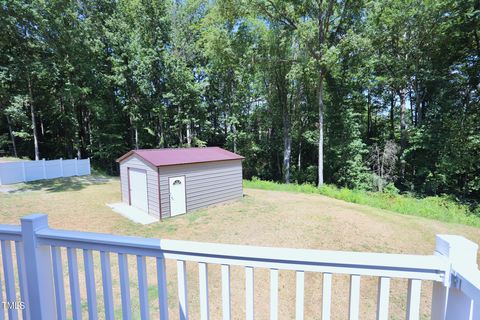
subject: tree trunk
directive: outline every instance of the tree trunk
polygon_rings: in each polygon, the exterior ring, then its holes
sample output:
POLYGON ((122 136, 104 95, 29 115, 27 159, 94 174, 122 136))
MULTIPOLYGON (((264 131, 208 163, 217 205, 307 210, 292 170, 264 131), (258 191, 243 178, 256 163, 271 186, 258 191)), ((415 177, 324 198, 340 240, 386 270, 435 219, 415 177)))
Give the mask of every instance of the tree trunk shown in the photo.
MULTIPOLYGON (((183 138, 183 134, 182 121, 179 121, 178 128, 178 135, 179 143, 180 147, 182 147, 184 143, 183 138)), ((177 113, 180 118, 181 111, 180 107, 177 107, 177 113)))
POLYGON ((79 159, 83 159, 81 158, 86 157, 86 131, 87 133, 86 126, 86 116, 85 109, 81 103, 75 105, 76 109, 77 119, 78 128, 77 126, 77 144, 78 152, 77 150, 78 158, 79 159))
POLYGON ((93 139, 91 123, 91 113, 89 110, 87 120, 87 124, 86 128, 88 133, 88 137, 89 145, 92 146, 93 144, 93 139))
POLYGON ((160 111, 158 118, 157 132, 158 142, 158 146, 162 148, 165 146, 163 124, 163 119, 162 114, 160 111))
POLYGON ((41 112, 39 115, 40 128, 41 136, 44 137, 45 133, 45 131, 43 119, 41 112))
POLYGON ((190 120, 186 126, 186 132, 187 146, 189 147, 193 146, 191 144, 192 140, 191 127, 191 123, 190 120))
MULTIPOLYGON (((319 133, 318 148, 318 186, 322 186, 324 183, 324 173, 323 160, 324 154, 323 150, 324 138, 324 103, 323 99, 324 89, 324 78, 326 71, 324 66, 322 66, 323 60, 322 62, 323 57, 321 53, 322 49, 320 49, 316 55, 316 59, 319 64, 319 81, 317 90, 319 111, 318 118, 319 133)), ((334 0, 329 0, 327 11, 324 13, 322 9, 322 5, 320 0, 317 17, 318 29, 318 42, 319 48, 325 47, 326 35, 328 33, 329 25, 329 20, 333 12, 333 9, 335 2, 334 0)))
POLYGON ((32 127, 34 142, 34 148, 35 160, 40 160, 40 156, 39 145, 37 130, 36 121, 35 109, 33 97, 33 91, 31 82, 31 78, 29 72, 27 71, 28 88, 29 92, 29 99, 30 111, 31 115, 32 127))
MULTIPOLYGON (((399 91, 400 109, 400 144, 401 148, 400 155, 402 156, 406 148, 407 139, 406 126, 406 96, 405 91, 406 90, 402 89, 399 91)), ((405 163, 402 158, 400 162, 400 176, 402 181, 405 175, 405 163)))
POLYGON ((425 111, 426 103, 423 97, 422 100, 420 104, 419 115, 419 125, 421 125, 423 121, 425 111))
POLYGON ((231 130, 233 134, 233 149, 234 151, 232 152, 236 153, 237 151, 237 132, 236 125, 234 124, 231 125, 231 130))
POLYGON ((380 172, 379 187, 379 192, 383 192, 383 184, 385 180, 384 179, 385 174, 384 169, 386 147, 385 145, 383 149, 381 152, 380 172))
POLYGON ((390 111, 390 135, 389 139, 392 140, 396 139, 395 138, 395 132, 394 119, 394 115, 395 99, 393 94, 392 92, 390 104, 391 102, 390 111))
POLYGON ((410 90, 409 89, 408 98, 409 96, 410 108, 410 112, 412 121, 414 126, 418 125, 417 124, 417 117, 416 110, 417 106, 415 103, 415 109, 413 105, 412 91, 410 90))
POLYGON ((297 167, 299 172, 301 172, 301 168, 302 160, 301 156, 302 154, 302 143, 301 136, 299 141, 298 148, 298 154, 297 167))
POLYGON ((416 101, 415 105, 416 109, 416 125, 419 126, 421 125, 423 119, 422 118, 423 112, 422 107, 423 103, 422 99, 423 100, 420 94, 420 90, 419 88, 418 81, 416 81, 415 87, 416 101))
POLYGON ((290 131, 291 123, 290 116, 288 110, 286 106, 284 106, 283 111, 283 123, 284 127, 283 132, 284 147, 283 158, 283 177, 285 183, 290 183, 290 170, 291 148, 291 143, 292 141, 290 131))
POLYGON ((371 135, 372 126, 371 123, 372 118, 371 115, 371 98, 370 91, 368 91, 367 96, 367 141, 370 141, 371 135))
POLYGON ((281 168, 282 170, 281 165, 281 163, 279 153, 275 153, 276 162, 277 168, 277 172, 275 174, 276 178, 279 178, 281 175, 281 171, 282 173, 281 168))
POLYGON ((407 139, 406 132, 406 96, 405 91, 406 90, 402 89, 398 92, 400 103, 400 127, 401 143, 402 153, 404 149, 405 151, 407 139))
POLYGON ((228 133, 228 118, 226 113, 224 110, 223 115, 223 125, 224 137, 226 140, 228 133))
POLYGON ((139 147, 139 142, 138 129, 136 125, 134 127, 135 146, 135 150, 136 148, 138 151, 139 147))
POLYGON ((132 131, 132 143, 135 149, 138 150, 139 148, 139 143, 138 130, 137 126, 134 122, 132 115, 130 118, 130 123, 132 131))
POLYGON ((317 91, 318 97, 318 105, 319 109, 318 120, 318 128, 319 132, 318 145, 318 186, 322 186, 324 183, 323 155, 324 133, 324 111, 323 90, 324 74, 322 68, 320 71, 319 78, 318 93, 317 91))
POLYGON ((383 191, 382 182, 382 172, 381 174, 380 152, 381 152, 379 147, 377 146, 379 145, 375 145, 375 149, 377 162, 377 169, 378 173, 377 178, 377 187, 379 192, 381 192, 383 191))
POLYGON ((13 134, 13 130, 12 130, 10 118, 8 114, 6 114, 6 116, 9 132, 11 139, 14 155, 16 158, 18 157, 16 145, 15 138, 13 134))

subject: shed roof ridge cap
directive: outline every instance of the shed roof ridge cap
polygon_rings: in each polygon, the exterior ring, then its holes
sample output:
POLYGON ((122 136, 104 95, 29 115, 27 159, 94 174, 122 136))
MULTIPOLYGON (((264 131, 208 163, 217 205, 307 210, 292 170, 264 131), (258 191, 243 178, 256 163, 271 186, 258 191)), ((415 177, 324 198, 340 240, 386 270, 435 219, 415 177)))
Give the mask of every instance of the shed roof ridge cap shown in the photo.
POLYGON ((218 146, 211 146, 207 147, 190 147, 150 149, 133 149, 115 161, 120 162, 133 156, 141 158, 148 163, 156 167, 181 164, 199 163, 232 160, 242 160, 246 158, 243 156, 218 146))
POLYGON ((135 152, 138 151, 154 151, 166 150, 170 150, 189 149, 209 149, 214 148, 221 149, 226 151, 230 151, 217 146, 209 146, 205 147, 174 147, 164 148, 146 149, 132 149, 131 151, 135 152))

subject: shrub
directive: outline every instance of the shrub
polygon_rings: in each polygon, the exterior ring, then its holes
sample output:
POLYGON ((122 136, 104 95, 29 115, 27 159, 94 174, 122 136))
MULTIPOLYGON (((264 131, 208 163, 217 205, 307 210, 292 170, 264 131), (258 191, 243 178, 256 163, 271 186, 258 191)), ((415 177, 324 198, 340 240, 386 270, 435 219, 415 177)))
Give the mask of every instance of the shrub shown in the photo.
POLYGON ((397 188, 392 184, 387 184, 383 193, 344 188, 338 188, 332 185, 325 185, 318 187, 311 184, 284 184, 268 181, 264 181, 254 177, 252 180, 244 180, 244 186, 248 188, 283 191, 316 194, 321 194, 330 197, 349 202, 366 205, 399 213, 409 215, 420 216, 428 218, 447 222, 458 223, 480 227, 480 219, 479 215, 471 211, 468 206, 457 203, 455 200, 445 196, 428 197, 420 199, 412 196, 399 194, 397 188))

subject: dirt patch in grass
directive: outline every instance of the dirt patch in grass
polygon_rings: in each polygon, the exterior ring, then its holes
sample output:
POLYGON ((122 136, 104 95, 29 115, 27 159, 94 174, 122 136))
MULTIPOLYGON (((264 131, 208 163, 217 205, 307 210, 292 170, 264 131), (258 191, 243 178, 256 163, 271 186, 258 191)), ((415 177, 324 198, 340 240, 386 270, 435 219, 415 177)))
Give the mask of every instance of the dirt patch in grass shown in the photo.
POLYGON ((39 180, 23 183, 0 186, 0 192, 7 193, 20 193, 32 191, 57 192, 72 191, 77 191, 91 185, 100 185, 111 181, 112 179, 108 177, 98 176, 81 176, 79 177, 75 177, 51 179, 39 180))
MULTIPOLYGON (((49 213, 50 226, 56 228, 160 238, 265 246, 335 250, 420 254, 432 254, 435 246, 435 234, 445 233, 462 235, 476 242, 480 243, 480 229, 404 215, 345 202, 318 195, 247 189, 242 200, 197 211, 146 226, 136 224, 111 211, 105 204, 120 201, 120 185, 118 179, 95 181, 87 179, 80 181, 80 187, 70 187, 70 182, 56 190, 56 185, 33 188, 27 192, 0 194, 0 223, 19 224, 19 218, 33 212, 49 213)), ((322 274, 306 273, 305 292, 305 319, 320 319, 321 308, 322 274)), ((295 272, 281 271, 279 284, 280 308, 279 314, 282 319, 295 318, 295 272)), ((255 270, 255 312, 258 319, 269 318, 269 270, 255 270)), ((334 275, 332 315, 334 319, 347 318, 349 286, 349 276, 334 275)), ((245 281, 243 268, 233 267, 231 271, 232 313, 233 319, 244 319, 244 287, 245 281)), ((362 277, 361 288, 361 319, 375 319, 377 286, 377 278, 362 277)), ((220 266, 211 265, 209 269, 209 282, 211 319, 221 318, 221 293, 220 266)), ((407 284, 405 280, 393 279, 391 289, 390 310, 393 317, 404 318, 407 284)), ((198 270, 196 264, 187 262, 189 307, 193 319, 199 319, 198 280, 198 270)), ((167 261, 167 276, 172 319, 177 317, 176 288, 176 266, 174 261, 167 261)), ((156 268, 154 259, 147 259, 149 290, 152 316, 159 315, 156 300, 156 268)), ((134 315, 138 315, 138 310, 135 259, 130 257, 130 271, 134 315)), ((427 318, 430 312, 431 284, 424 282, 422 289, 422 317, 427 318)), ((121 312, 116 257, 112 256, 112 267, 114 278, 115 307, 117 315, 121 312)), ((98 269, 96 276, 98 301, 102 301, 101 275, 98 269)), ((99 256, 95 253, 95 262, 99 267, 99 256)), ((80 277, 83 283, 82 267, 80 277)), ((83 288, 82 295, 86 297, 83 288)))

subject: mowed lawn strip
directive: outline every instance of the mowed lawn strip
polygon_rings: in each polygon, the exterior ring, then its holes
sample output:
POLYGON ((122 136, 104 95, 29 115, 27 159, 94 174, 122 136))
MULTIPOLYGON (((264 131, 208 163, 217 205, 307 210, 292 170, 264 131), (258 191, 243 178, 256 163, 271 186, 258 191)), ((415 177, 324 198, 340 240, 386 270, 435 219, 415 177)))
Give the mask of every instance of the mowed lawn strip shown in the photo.
POLYGON ((474 212, 465 204, 461 204, 452 199, 445 196, 441 196, 415 197, 411 195, 388 192, 372 192, 363 190, 343 188, 339 188, 333 185, 325 185, 318 187, 311 184, 297 184, 293 183, 287 184, 261 180, 257 179, 251 180, 244 180, 244 186, 248 188, 302 193, 311 194, 318 194, 353 203, 366 205, 375 208, 384 209, 402 214, 419 216, 442 221, 463 224, 478 227, 480 227, 480 211, 474 212))
MULTIPOLYGON (((55 228, 136 236, 238 244, 296 248, 418 254, 432 254, 435 246, 435 234, 453 234, 462 235, 480 244, 480 228, 403 215, 388 211, 342 201, 320 195, 266 190, 244 189, 245 196, 242 200, 212 207, 145 226, 133 223, 110 210, 105 204, 120 201, 120 184, 117 178, 88 177, 82 178, 59 179, 16 186, 13 193, 0 193, 0 223, 18 224, 21 217, 33 212, 48 213, 50 227, 55 228)), ((322 283, 320 274, 306 273, 305 290, 306 319, 320 319, 322 283)), ((295 276, 293 272, 281 271, 279 288, 280 312, 286 318, 294 318, 295 306, 295 276)), ((255 313, 260 318, 268 318, 269 288, 269 270, 255 270, 255 313)), ((348 277, 335 275, 333 285, 333 311, 334 319, 346 318, 348 309, 348 277)), ((377 278, 361 277, 361 314, 363 318, 375 318, 377 278)), ((234 319, 244 318, 244 269, 235 266, 232 270, 232 302, 234 319)), ((209 271, 210 303, 212 318, 221 318, 221 295, 220 266, 211 265, 209 271)), ((407 283, 403 280, 393 280, 390 311, 397 318, 404 317, 407 283)), ((199 311, 198 286, 198 269, 196 264, 187 262, 190 310, 194 319, 199 311)), ((167 274, 171 312, 172 317, 177 317, 176 286, 176 270, 174 261, 167 261, 167 274)), ((156 303, 156 277, 154 260, 150 258, 147 262, 150 300, 152 315, 158 315, 156 303)), ((129 259, 134 315, 138 315, 137 282, 134 256, 129 259)), ((115 309, 117 314, 121 313, 116 255, 111 256, 114 281, 115 309)), ((427 318, 430 312, 431 284, 425 282, 422 287, 422 316, 427 318)), ((101 275, 97 269, 96 276, 98 300, 102 298, 101 275)), ((83 260, 79 258, 80 280, 84 289, 83 260)), ((99 269, 99 257, 94 253, 96 268, 99 269)), ((68 278, 66 292, 68 305, 68 278)), ((83 288, 82 295, 86 298, 83 288)))

